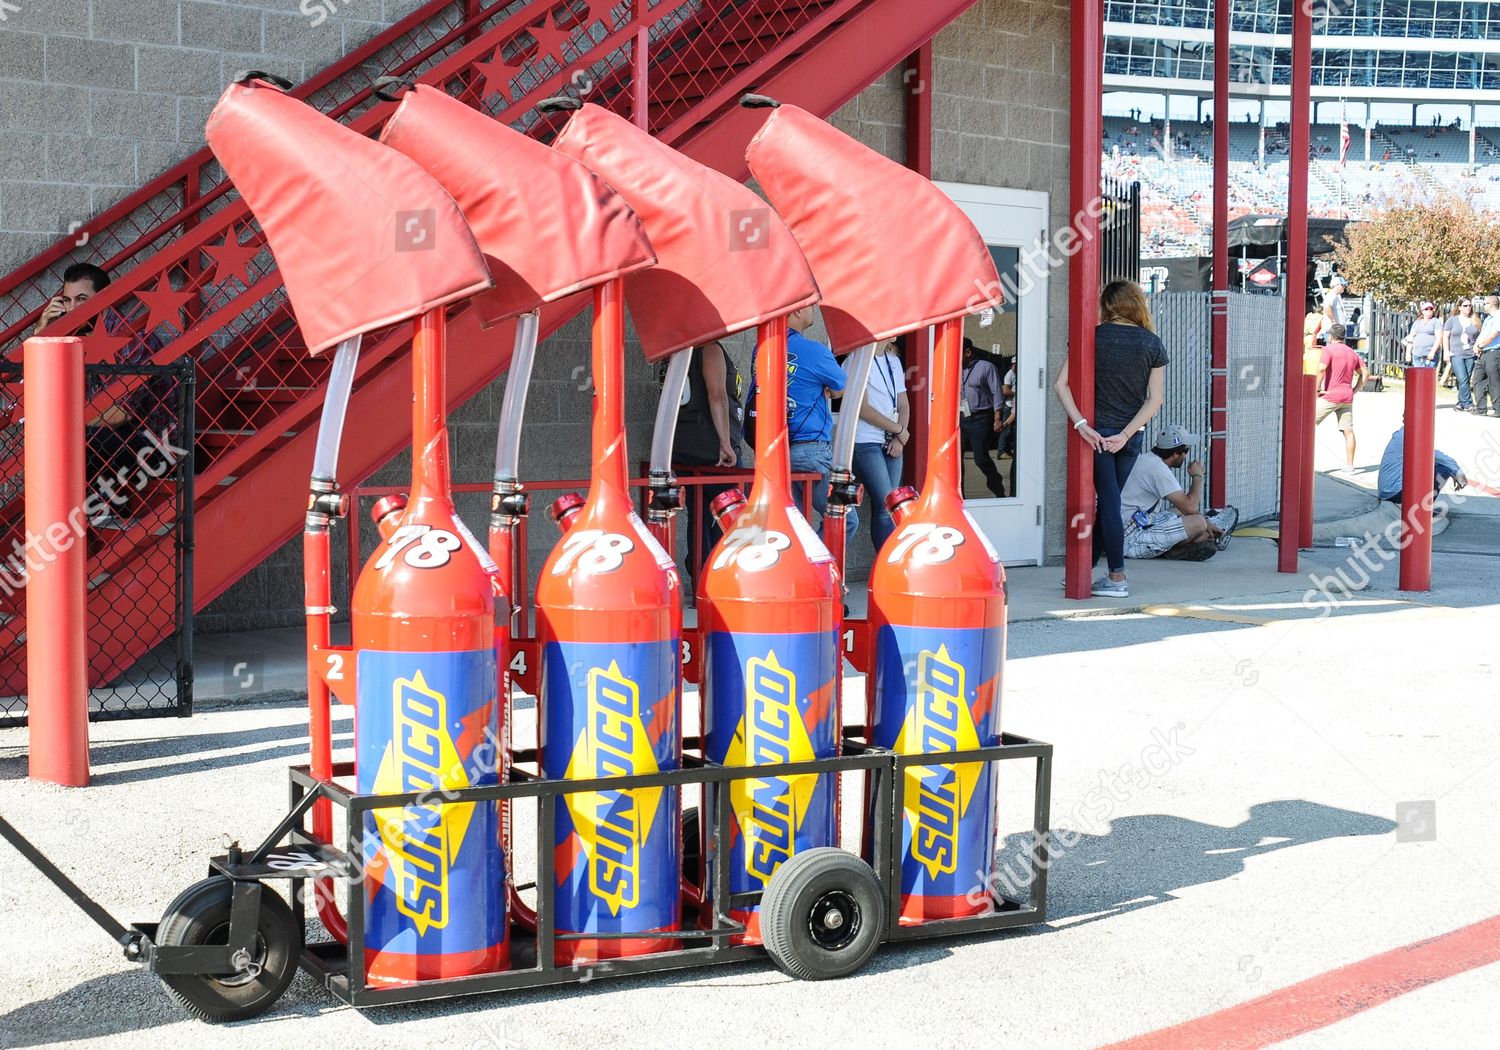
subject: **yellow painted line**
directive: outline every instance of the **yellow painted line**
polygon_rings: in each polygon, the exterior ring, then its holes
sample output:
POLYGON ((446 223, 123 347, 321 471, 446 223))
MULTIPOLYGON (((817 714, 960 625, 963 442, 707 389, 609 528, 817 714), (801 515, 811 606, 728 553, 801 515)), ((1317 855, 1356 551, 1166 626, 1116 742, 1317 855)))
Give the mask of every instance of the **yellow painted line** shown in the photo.
POLYGON ((1242 613, 1230 613, 1198 606, 1156 605, 1142 606, 1141 612, 1159 616, 1172 616, 1212 621, 1236 623, 1254 626, 1264 626, 1279 622, 1284 618, 1253 617, 1242 613))
POLYGON ((1247 526, 1235 530, 1231 535, 1274 539, 1279 538, 1279 528, 1272 528, 1264 526, 1247 526))

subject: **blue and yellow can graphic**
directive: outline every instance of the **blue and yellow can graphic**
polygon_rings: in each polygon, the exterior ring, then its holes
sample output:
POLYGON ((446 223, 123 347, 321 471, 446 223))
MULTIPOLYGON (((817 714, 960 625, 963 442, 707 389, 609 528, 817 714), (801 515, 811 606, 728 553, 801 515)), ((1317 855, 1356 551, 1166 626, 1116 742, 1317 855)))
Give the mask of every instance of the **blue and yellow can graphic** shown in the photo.
MULTIPOLYGON (((704 673, 705 753, 709 761, 729 767, 774 765, 835 756, 839 746, 838 673, 841 662, 837 631, 769 634, 716 631, 707 637, 704 673)), ((830 774, 805 774, 786 777, 739 777, 728 786, 732 815, 727 858, 731 893, 763 891, 777 868, 796 852, 836 844, 836 778, 830 774)), ((731 909, 731 915, 748 926, 748 941, 758 941, 758 909, 731 909)), ((704 786, 704 827, 711 827, 717 787, 704 786)), ((709 839, 707 887, 714 887, 716 862, 709 839)))
POLYGON ((360 650, 357 665, 357 786, 360 794, 424 793, 414 804, 370 810, 364 828, 367 977, 370 983, 402 983, 493 971, 509 964, 504 894, 505 858, 501 845, 498 803, 448 803, 451 791, 499 783, 500 767, 496 656, 489 649, 457 652, 396 652, 360 650))
MULTIPOLYGON (((680 767, 680 669, 676 639, 647 642, 592 643, 551 641, 543 652, 541 718, 542 770, 547 778, 575 780, 646 774, 680 767)), ((558 933, 644 933, 677 929, 680 924, 680 799, 677 790, 656 788, 570 793, 558 801, 555 815, 556 929, 558 933)), ((560 963, 652 953, 676 946, 672 939, 640 938, 558 941, 556 959, 560 963)))
MULTIPOLYGON (((1004 645, 1003 627, 934 629, 886 624, 879 629, 875 650, 873 744, 904 754, 936 754, 998 745, 1000 676, 1004 645)), ((993 873, 996 826, 996 772, 993 763, 964 762, 908 768, 901 786, 902 834, 901 845, 902 923, 911 923, 981 913, 989 908, 988 890, 993 873)))

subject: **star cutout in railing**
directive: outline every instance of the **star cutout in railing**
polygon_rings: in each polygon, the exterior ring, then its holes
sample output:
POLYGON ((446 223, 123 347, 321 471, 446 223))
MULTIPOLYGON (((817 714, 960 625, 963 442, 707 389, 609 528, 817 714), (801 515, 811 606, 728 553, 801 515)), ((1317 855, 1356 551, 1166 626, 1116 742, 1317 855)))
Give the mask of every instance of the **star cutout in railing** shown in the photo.
POLYGON ((491 57, 485 61, 475 63, 475 69, 483 77, 484 87, 480 98, 487 98, 493 94, 499 94, 508 103, 510 99, 510 81, 521 72, 520 66, 508 63, 503 57, 503 45, 497 47, 491 57))
POLYGON ((231 276, 236 277, 247 287, 250 285, 249 264, 260 252, 260 246, 256 244, 241 244, 238 239, 238 230, 231 228, 221 243, 204 246, 204 252, 210 256, 214 263, 213 282, 221 284, 231 276))
POLYGON ((177 329, 179 333, 185 332, 181 317, 181 308, 194 297, 192 291, 176 291, 172 289, 169 274, 162 273, 155 289, 150 291, 141 290, 136 292, 136 298, 148 307, 149 314, 145 331, 150 332, 163 325, 169 325, 177 329))
POLYGON ((114 364, 118 362, 118 353, 129 341, 129 335, 116 335, 105 332, 102 325, 97 325, 90 334, 78 336, 82 340, 84 360, 86 364, 114 364))
POLYGON ((540 25, 528 27, 528 32, 537 40, 539 49, 537 57, 554 56, 561 64, 566 65, 567 61, 562 53, 562 47, 574 33, 576 28, 564 30, 557 27, 555 14, 550 25, 545 17, 540 25))

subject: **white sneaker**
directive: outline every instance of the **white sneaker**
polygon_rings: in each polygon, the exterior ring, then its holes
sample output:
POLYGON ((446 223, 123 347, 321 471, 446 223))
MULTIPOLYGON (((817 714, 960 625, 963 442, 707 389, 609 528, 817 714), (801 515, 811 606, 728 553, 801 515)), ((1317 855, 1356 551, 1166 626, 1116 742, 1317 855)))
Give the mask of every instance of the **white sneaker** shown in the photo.
POLYGON ((1092 596, 1121 598, 1130 596, 1127 581, 1115 581, 1106 575, 1093 582, 1092 596))

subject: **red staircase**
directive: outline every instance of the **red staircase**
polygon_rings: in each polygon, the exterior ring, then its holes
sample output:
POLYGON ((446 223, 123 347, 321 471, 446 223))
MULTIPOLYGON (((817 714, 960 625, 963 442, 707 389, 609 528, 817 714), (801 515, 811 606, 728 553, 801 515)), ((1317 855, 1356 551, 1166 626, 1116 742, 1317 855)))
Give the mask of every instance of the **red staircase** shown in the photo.
MULTIPOLYGON (((561 117, 542 117, 533 107, 542 98, 570 92, 630 117, 634 98, 635 48, 646 38, 649 127, 661 139, 737 179, 746 177, 743 149, 760 118, 737 107, 738 95, 753 89, 828 115, 891 69, 975 0, 691 0, 546 0, 532 3, 435 0, 293 92, 354 128, 376 135, 393 105, 376 97, 374 81, 383 74, 442 86, 456 97, 539 138, 549 138, 561 117)), ((81 251, 71 235, 0 281, 0 346, 19 347, 70 261, 102 261, 115 280, 103 293, 52 326, 48 334, 69 334, 107 309, 159 342, 158 364, 190 354, 198 368, 195 605, 205 606, 299 530, 328 361, 308 359, 276 269, 252 217, 205 148, 83 227, 91 236, 81 251)), ((91 670, 96 682, 107 683, 173 630, 172 605, 152 593, 172 556, 171 539, 129 529, 90 559, 91 670), (117 629, 126 616, 134 636, 123 647, 117 629)), ((365 339, 340 464, 341 483, 357 484, 409 445, 408 332, 404 326, 365 339)), ((509 363, 510 329, 481 331, 470 310, 460 305, 451 320, 450 404, 457 406, 495 379, 509 363)), ((0 696, 24 692, 24 615, 0 624, 0 696)), ((118 342, 100 334, 84 338, 89 360, 110 360, 118 342)), ((543 316, 542 335, 554 330, 579 308, 566 302, 543 316)), ((20 463, 0 463, 0 492, 19 474, 20 463)), ((0 533, 12 526, 19 507, 0 507, 0 533)), ((106 389, 93 402, 102 409, 117 395, 106 389)))

